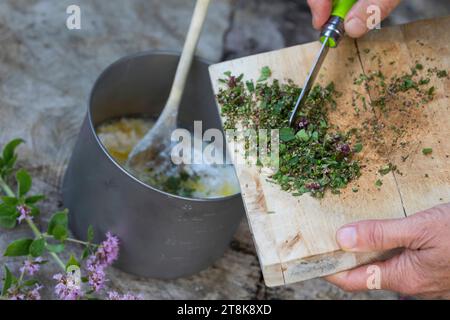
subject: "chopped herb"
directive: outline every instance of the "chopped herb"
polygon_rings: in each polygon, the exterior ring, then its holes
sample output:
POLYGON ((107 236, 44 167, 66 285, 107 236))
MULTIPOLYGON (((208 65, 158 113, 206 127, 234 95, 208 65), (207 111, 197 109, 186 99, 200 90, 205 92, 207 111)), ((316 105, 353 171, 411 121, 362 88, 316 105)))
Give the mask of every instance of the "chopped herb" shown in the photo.
POLYGON ((362 143, 356 143, 353 150, 354 150, 355 153, 358 153, 362 151, 363 147, 362 143))
POLYGON ((388 164, 383 166, 377 171, 383 176, 386 175, 392 171, 394 171, 398 168, 396 166, 391 163, 388 164))
POLYGON ((259 80, 258 78, 258 82, 262 82, 265 81, 270 78, 272 73, 269 67, 267 66, 266 66, 261 69, 261 74, 259 80))
POLYGON ((351 146, 351 138, 353 131, 345 132, 337 131, 328 122, 328 113, 336 107, 335 98, 339 96, 332 83, 325 87, 315 86, 312 90, 296 120, 294 128, 289 127, 288 121, 289 116, 301 90, 291 80, 281 84, 277 79, 270 83, 265 81, 270 72, 264 72, 263 80, 257 82, 253 90, 245 83, 237 78, 235 85, 230 86, 229 77, 220 83, 225 85, 220 89, 217 98, 221 108, 221 112, 225 119, 224 126, 227 130, 239 127, 246 129, 279 129, 280 144, 279 149, 279 163, 278 170, 269 178, 284 190, 298 196, 308 193, 316 197, 322 197, 327 189, 334 194, 338 194, 340 189, 344 188, 352 181, 360 176, 360 165, 358 161, 353 159, 354 151, 361 149, 359 145, 351 146))
POLYGON ((448 76, 448 72, 445 70, 438 70, 436 74, 438 78, 444 78, 448 76))
POLYGON ((383 185, 383 182, 379 179, 375 182, 375 186, 379 188, 383 185))
POLYGON ((423 150, 422 148, 422 152, 424 155, 428 155, 432 154, 433 150, 432 148, 424 148, 423 150))

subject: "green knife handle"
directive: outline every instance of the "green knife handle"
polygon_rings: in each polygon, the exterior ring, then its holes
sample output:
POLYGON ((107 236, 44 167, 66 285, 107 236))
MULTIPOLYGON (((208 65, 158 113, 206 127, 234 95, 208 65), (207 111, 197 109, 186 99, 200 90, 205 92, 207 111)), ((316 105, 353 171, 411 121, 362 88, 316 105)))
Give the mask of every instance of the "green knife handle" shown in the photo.
POLYGON ((320 40, 323 44, 327 40, 328 47, 335 48, 343 37, 345 32, 344 29, 344 21, 346 16, 353 6, 358 0, 333 0, 333 8, 331 16, 329 20, 323 28, 321 33, 320 40))
POLYGON ((337 16, 341 18, 341 19, 345 19, 346 16, 353 6, 357 1, 358 0, 333 0, 333 5, 332 16, 337 16))

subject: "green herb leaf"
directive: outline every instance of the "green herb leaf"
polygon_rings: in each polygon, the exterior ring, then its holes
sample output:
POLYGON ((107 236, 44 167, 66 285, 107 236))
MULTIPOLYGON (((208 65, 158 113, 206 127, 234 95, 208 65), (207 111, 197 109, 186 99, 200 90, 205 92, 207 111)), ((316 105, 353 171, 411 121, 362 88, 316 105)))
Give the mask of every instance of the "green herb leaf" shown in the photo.
POLYGON ((432 148, 424 148, 423 150, 422 148, 422 152, 424 155, 428 155, 432 154, 433 150, 432 148))
POLYGON ((375 186, 379 188, 383 185, 383 182, 379 179, 375 182, 375 186))
POLYGON ((8 291, 11 287, 13 283, 13 276, 8 267, 5 264, 4 268, 5 272, 4 275, 4 279, 1 295, 4 296, 8 293, 8 291))
POLYGON ((362 143, 356 143, 354 146, 353 152, 354 151, 356 153, 358 153, 362 151, 363 150, 363 146, 362 143))
POLYGON ((33 239, 19 239, 9 244, 5 251, 4 256, 12 257, 27 256, 29 253, 29 251, 32 241, 33 243, 33 239))
POLYGON ((377 171, 383 176, 386 175, 392 171, 394 171, 398 168, 391 163, 388 164, 383 166, 377 171))
POLYGON ((66 265, 66 270, 71 266, 75 266, 79 267, 80 265, 80 264, 74 256, 73 254, 72 254, 69 259, 66 265))
POLYGON ((288 142, 295 139, 295 134, 293 129, 291 128, 283 128, 281 129, 280 130, 280 140, 284 142, 288 142))
POLYGON ((32 179, 31 177, 26 170, 22 169, 16 173, 16 178, 18 185, 18 197, 21 197, 28 193, 31 188, 32 183, 32 179))
POLYGON ((16 226, 18 214, 16 208, 13 206, 8 205, 5 203, 1 204, 0 205, 0 227, 8 229, 12 229, 16 226))
POLYGON ((87 233, 87 242, 91 243, 94 239, 94 229, 92 225, 89 225, 87 233))
POLYGON ((258 78, 258 82, 262 82, 267 80, 271 77, 272 73, 269 67, 267 66, 266 66, 261 69, 261 75, 259 79, 258 78))
POLYGON ((3 203, 11 206, 17 206, 19 204, 19 200, 17 198, 13 197, 5 197, 7 196, 3 197, 2 198, 3 203))
POLYGON ((59 244, 48 244, 47 242, 46 246, 47 250, 54 253, 58 253, 56 254, 63 252, 65 248, 65 245, 61 243, 59 244))
POLYGON ((254 81, 247 81, 246 84, 247 90, 252 93, 255 92, 255 86, 253 82, 254 81))
POLYGON ((47 232, 47 234, 52 235, 55 239, 63 241, 67 238, 68 232, 68 211, 66 210, 64 211, 55 213, 50 220, 47 232))
POLYGON ((3 161, 6 163, 8 163, 15 158, 15 151, 18 146, 24 142, 24 140, 20 139, 15 139, 11 141, 4 147, 3 152, 3 161))
POLYGON ((45 199, 45 196, 43 195, 36 195, 34 196, 26 197, 25 202, 27 205, 32 205, 45 199))
POLYGON ((35 286, 35 285, 39 283, 38 280, 34 279, 30 279, 23 282, 23 284, 24 286, 29 287, 35 286))
POLYGON ((42 255, 44 253, 45 247, 46 242, 44 238, 39 238, 41 239, 37 239, 32 242, 29 249, 29 254, 34 257, 38 257, 42 255))
POLYGON ((307 133, 305 129, 301 129, 303 130, 298 131, 296 135, 296 137, 302 141, 307 142, 310 138, 309 134, 307 133))

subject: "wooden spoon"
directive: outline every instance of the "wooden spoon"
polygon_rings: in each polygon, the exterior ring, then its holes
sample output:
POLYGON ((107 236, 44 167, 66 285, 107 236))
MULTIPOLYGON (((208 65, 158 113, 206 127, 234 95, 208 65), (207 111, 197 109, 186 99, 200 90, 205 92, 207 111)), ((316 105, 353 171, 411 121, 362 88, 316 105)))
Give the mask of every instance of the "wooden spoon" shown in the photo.
POLYGON ((144 137, 134 148, 128 157, 127 166, 131 169, 137 171, 147 168, 155 163, 156 159, 171 146, 171 135, 173 131, 177 129, 177 120, 179 108, 189 72, 194 56, 197 45, 207 13, 210 2, 210 0, 197 0, 194 12, 176 73, 169 97, 164 108, 155 125, 147 133, 144 137))

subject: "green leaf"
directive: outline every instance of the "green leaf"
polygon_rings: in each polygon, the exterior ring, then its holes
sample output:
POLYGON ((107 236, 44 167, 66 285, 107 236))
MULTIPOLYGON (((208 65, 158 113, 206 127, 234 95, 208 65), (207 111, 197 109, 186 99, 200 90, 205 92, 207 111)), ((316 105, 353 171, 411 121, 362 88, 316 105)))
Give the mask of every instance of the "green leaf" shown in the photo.
POLYGON ((363 149, 363 145, 360 143, 356 143, 354 147, 354 152, 357 153, 361 152, 363 149))
POLYGON ((66 265, 66 270, 71 266, 77 266, 79 267, 80 265, 76 258, 75 258, 73 254, 72 254, 69 259, 66 265))
POLYGON ((22 169, 16 173, 16 177, 18 185, 18 196, 21 197, 28 193, 31 188, 32 182, 31 176, 29 175, 27 171, 26 171, 22 169))
POLYGON ((46 246, 47 250, 54 253, 58 253, 56 254, 63 252, 65 248, 65 245, 61 243, 62 244, 48 244, 47 242, 46 246))
POLYGON ((87 242, 91 243, 94 239, 94 230, 91 224, 88 228, 87 235, 87 242))
POLYGON ((52 233, 53 237, 57 240, 63 241, 67 239, 68 233, 68 232, 67 228, 61 225, 56 225, 53 230, 52 233))
POLYGON ((261 74, 259 80, 258 78, 258 82, 262 82, 267 80, 268 79, 269 79, 272 74, 272 73, 269 67, 267 66, 266 66, 261 69, 261 74))
POLYGON ((42 256, 43 252, 44 254, 45 246, 46 242, 44 238, 39 238, 41 239, 37 239, 32 242, 29 249, 29 253, 31 256, 36 257, 42 256))
POLYGON ((307 133, 305 129, 301 129, 303 130, 298 131, 296 135, 296 137, 302 141, 307 142, 310 138, 309 134, 307 133))
POLYGON ((13 276, 7 266, 5 265, 4 267, 5 273, 4 277, 4 281, 1 293, 2 296, 4 296, 8 293, 8 289, 10 289, 13 282, 13 276))
POLYGON ((383 185, 383 182, 379 179, 375 182, 375 186, 379 188, 383 185))
POLYGON ((11 141, 4 147, 3 152, 3 161, 6 163, 8 163, 14 158, 14 154, 17 147, 25 141, 21 139, 15 139, 11 141))
POLYGON ((424 155, 428 155, 432 154, 433 150, 432 148, 424 148, 422 151, 422 152, 424 155))
POLYGON ((7 196, 3 197, 2 198, 3 203, 11 206, 17 206, 19 204, 19 200, 15 197, 5 197, 7 196))
POLYGON ((0 204, 0 227, 8 229, 12 229, 16 226, 17 222, 18 212, 17 214, 16 208, 5 204, 0 204))
POLYGON ((280 140, 284 142, 288 142, 294 139, 295 139, 295 137, 294 130, 291 128, 284 128, 280 129, 280 140))
POLYGON ((24 286, 31 287, 39 283, 38 280, 34 279, 30 279, 23 282, 23 284, 24 286))
POLYGON ((12 229, 16 227, 17 223, 17 217, 0 217, 0 227, 7 229, 12 229))
POLYGON ((82 260, 86 259, 89 255, 90 253, 88 247, 84 248, 84 249, 81 256, 81 260, 82 260))
POLYGON ((253 82, 254 81, 247 81, 246 84, 247 90, 252 93, 255 91, 255 86, 253 82))
POLYGON ((68 234, 68 211, 66 210, 64 211, 55 213, 50 220, 47 232, 48 234, 53 236, 55 239, 60 240, 62 241, 66 239, 68 234))
POLYGON ((34 195, 36 196, 31 196, 26 198, 25 201, 25 203, 29 205, 36 204, 36 203, 41 201, 45 199, 45 196, 43 195, 34 195))
POLYGON ((27 256, 29 253, 31 244, 33 241, 33 239, 19 239, 9 244, 5 251, 4 256, 13 257, 23 256, 27 256))

